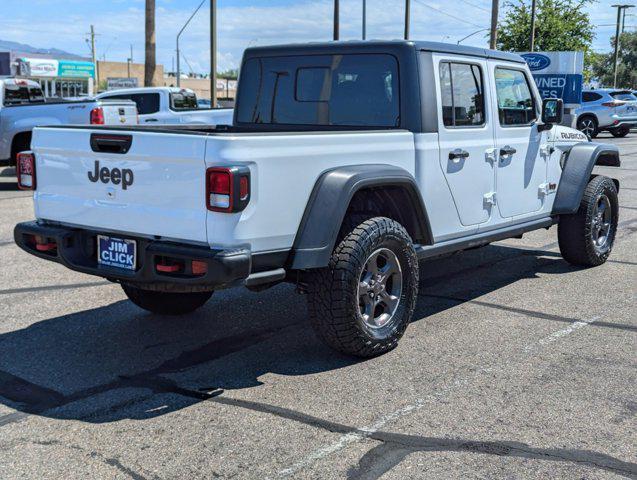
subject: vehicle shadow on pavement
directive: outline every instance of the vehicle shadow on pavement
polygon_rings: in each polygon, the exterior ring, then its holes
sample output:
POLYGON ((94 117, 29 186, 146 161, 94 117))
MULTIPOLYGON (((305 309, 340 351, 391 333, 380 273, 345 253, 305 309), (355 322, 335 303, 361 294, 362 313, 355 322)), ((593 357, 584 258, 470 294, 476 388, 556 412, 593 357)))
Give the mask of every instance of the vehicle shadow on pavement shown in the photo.
MULTIPOLYGON (((239 290, 217 292, 205 308, 185 317, 163 317, 146 313, 127 301, 119 301, 107 306, 40 321, 24 329, 0 335, 0 402, 22 413, 99 423, 117 421, 125 418, 146 419, 172 412, 221 394, 225 389, 242 389, 262 385, 260 377, 269 374, 297 377, 344 368, 361 361, 332 352, 314 336, 309 325, 304 297, 294 294, 292 285, 280 285, 260 294, 239 290)), ((423 319, 526 278, 533 278, 540 272, 557 274, 575 270, 562 260, 525 250, 502 246, 491 246, 422 264, 421 286, 415 319, 423 319)), ((19 415, 0 416, 0 426, 19 419, 19 415)))

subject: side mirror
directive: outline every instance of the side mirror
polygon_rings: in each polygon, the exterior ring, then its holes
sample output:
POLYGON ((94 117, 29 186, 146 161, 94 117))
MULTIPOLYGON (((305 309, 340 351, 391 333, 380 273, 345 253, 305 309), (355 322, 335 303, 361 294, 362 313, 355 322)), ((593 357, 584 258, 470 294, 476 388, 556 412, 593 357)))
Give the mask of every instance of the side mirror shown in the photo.
POLYGON ((561 124, 563 120, 563 100, 554 98, 548 98, 543 100, 542 111, 541 119, 543 124, 547 126, 551 126, 557 124, 561 124))

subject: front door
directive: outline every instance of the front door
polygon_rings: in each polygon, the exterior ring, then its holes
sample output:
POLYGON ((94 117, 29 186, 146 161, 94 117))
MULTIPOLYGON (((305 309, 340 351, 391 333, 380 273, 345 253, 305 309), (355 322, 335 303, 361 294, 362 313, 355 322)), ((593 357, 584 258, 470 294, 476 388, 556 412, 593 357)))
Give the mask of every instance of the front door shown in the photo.
POLYGON ((546 148, 542 148, 547 141, 547 132, 539 132, 537 125, 540 108, 539 99, 533 95, 531 85, 532 80, 525 70, 507 66, 501 66, 491 61, 496 97, 492 108, 498 112, 495 127, 496 152, 498 156, 496 177, 497 189, 497 203, 501 217, 506 219, 523 215, 529 215, 540 210, 543 204, 542 189, 547 179, 546 148))
POLYGON ((439 139, 440 155, 439 162, 454 201, 460 222, 464 226, 477 226, 489 220, 493 207, 493 196, 495 191, 493 120, 488 108, 490 99, 487 77, 487 61, 480 59, 473 59, 469 61, 452 56, 436 56, 434 60, 434 67, 438 69, 439 139))

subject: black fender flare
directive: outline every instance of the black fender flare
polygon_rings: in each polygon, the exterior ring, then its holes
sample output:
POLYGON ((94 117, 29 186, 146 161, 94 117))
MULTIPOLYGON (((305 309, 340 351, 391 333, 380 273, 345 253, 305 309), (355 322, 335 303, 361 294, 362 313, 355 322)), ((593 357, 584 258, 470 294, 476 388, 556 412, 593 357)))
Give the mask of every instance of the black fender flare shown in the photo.
POLYGON ((392 165, 374 164, 364 164, 334 168, 323 173, 316 182, 307 204, 295 238, 290 261, 292 269, 305 269, 325 267, 328 263, 349 205, 356 192, 371 187, 399 186, 405 189, 411 202, 406 208, 410 208, 414 216, 416 233, 414 240, 423 240, 424 244, 431 244, 432 237, 430 224, 424 204, 414 177, 404 169, 392 165))
POLYGON ((618 146, 608 144, 582 142, 574 145, 567 154, 566 162, 561 177, 552 211, 554 215, 575 213, 578 209, 586 186, 590 180, 594 165, 619 167, 621 164, 618 146))

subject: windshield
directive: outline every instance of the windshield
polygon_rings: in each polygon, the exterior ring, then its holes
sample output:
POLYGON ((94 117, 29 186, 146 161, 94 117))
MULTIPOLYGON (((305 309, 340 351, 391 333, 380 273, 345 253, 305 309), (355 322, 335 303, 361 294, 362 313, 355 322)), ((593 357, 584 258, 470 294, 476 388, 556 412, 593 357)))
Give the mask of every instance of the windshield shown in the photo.
POLYGON ((245 64, 241 73, 240 90, 237 106, 237 119, 240 124, 274 124, 285 125, 370 127, 391 128, 400 126, 400 109, 398 63, 394 56, 386 54, 348 54, 344 55, 321 55, 251 58, 245 64))
POLYGON ((37 86, 12 84, 10 83, 5 83, 4 104, 6 106, 33 103, 43 103, 45 100, 41 88, 37 86))

